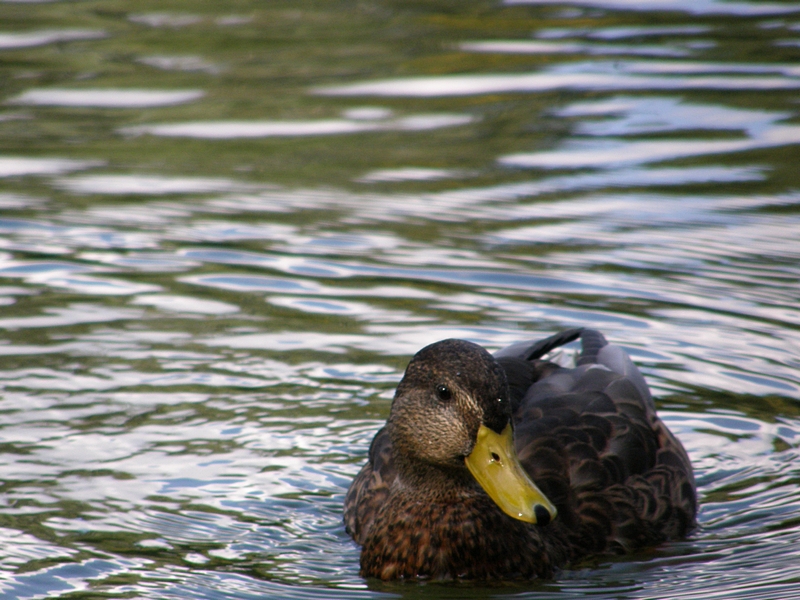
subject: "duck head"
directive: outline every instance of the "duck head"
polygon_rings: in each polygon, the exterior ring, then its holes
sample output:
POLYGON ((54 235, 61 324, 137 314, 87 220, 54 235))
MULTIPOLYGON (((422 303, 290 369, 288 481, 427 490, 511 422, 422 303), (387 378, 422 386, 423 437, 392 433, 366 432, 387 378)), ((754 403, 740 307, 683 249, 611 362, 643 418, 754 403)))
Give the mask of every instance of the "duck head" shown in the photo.
POLYGON ((450 339, 435 343, 420 350, 410 362, 396 392, 388 423, 398 473, 402 483, 446 490, 476 481, 504 513, 519 520, 545 525, 556 517, 556 508, 531 480, 519 462, 514 447, 510 397, 505 374, 498 362, 483 348, 467 341, 450 339))

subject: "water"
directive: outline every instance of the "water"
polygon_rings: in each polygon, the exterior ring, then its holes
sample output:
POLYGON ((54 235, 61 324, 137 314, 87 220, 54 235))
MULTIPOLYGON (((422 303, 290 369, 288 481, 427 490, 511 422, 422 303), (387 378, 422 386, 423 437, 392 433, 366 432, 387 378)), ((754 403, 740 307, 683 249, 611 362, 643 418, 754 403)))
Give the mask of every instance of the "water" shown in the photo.
POLYGON ((444 2, 156 2, 0 2, 0 307, 0 593, 6 598, 551 598, 800 598, 800 150, 800 3, 699 0, 444 2), (456 335, 493 348, 576 325, 594 325, 628 349, 651 383, 664 419, 685 444, 696 469, 702 506, 699 530, 685 541, 563 572, 556 581, 492 586, 378 584, 358 577, 358 552, 340 523, 344 491, 364 460, 408 357, 426 343, 456 335))

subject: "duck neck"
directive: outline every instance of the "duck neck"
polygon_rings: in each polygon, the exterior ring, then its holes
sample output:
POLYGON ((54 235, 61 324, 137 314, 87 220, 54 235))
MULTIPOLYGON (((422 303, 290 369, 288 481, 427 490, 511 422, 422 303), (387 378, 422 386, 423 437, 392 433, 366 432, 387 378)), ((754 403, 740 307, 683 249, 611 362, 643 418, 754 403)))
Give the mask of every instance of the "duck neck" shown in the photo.
POLYGON ((430 463, 425 461, 402 456, 397 453, 394 457, 394 463, 397 471, 397 475, 394 485, 411 493, 426 497, 433 501, 444 501, 480 492, 480 487, 465 465, 444 466, 430 463))

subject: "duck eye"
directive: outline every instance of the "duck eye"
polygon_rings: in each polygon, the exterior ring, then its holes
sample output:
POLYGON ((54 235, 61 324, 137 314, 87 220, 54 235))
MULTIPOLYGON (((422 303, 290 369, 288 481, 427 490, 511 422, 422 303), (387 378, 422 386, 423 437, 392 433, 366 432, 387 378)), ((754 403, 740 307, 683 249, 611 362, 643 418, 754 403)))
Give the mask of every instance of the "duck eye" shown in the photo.
POLYGON ((442 401, 449 401, 452 397, 452 393, 446 385, 441 384, 436 387, 437 398, 442 401))

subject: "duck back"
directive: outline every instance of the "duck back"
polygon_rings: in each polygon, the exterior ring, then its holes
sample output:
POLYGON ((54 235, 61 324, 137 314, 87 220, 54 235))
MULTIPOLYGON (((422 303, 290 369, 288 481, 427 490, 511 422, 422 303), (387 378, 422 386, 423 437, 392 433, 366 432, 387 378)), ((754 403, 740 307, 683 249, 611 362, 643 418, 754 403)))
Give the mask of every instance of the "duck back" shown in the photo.
POLYGON ((642 375, 622 348, 608 344, 601 333, 589 329, 573 329, 527 346, 521 345, 505 349, 495 355, 507 374, 512 396, 516 448, 521 462, 534 481, 558 508, 560 517, 571 529, 573 546, 580 549, 575 555, 608 552, 624 552, 685 536, 696 524, 696 502, 695 483, 689 458, 683 447, 657 415, 654 402, 642 375), (562 367, 541 357, 556 348, 577 338, 581 340, 582 349, 573 368, 562 367))

